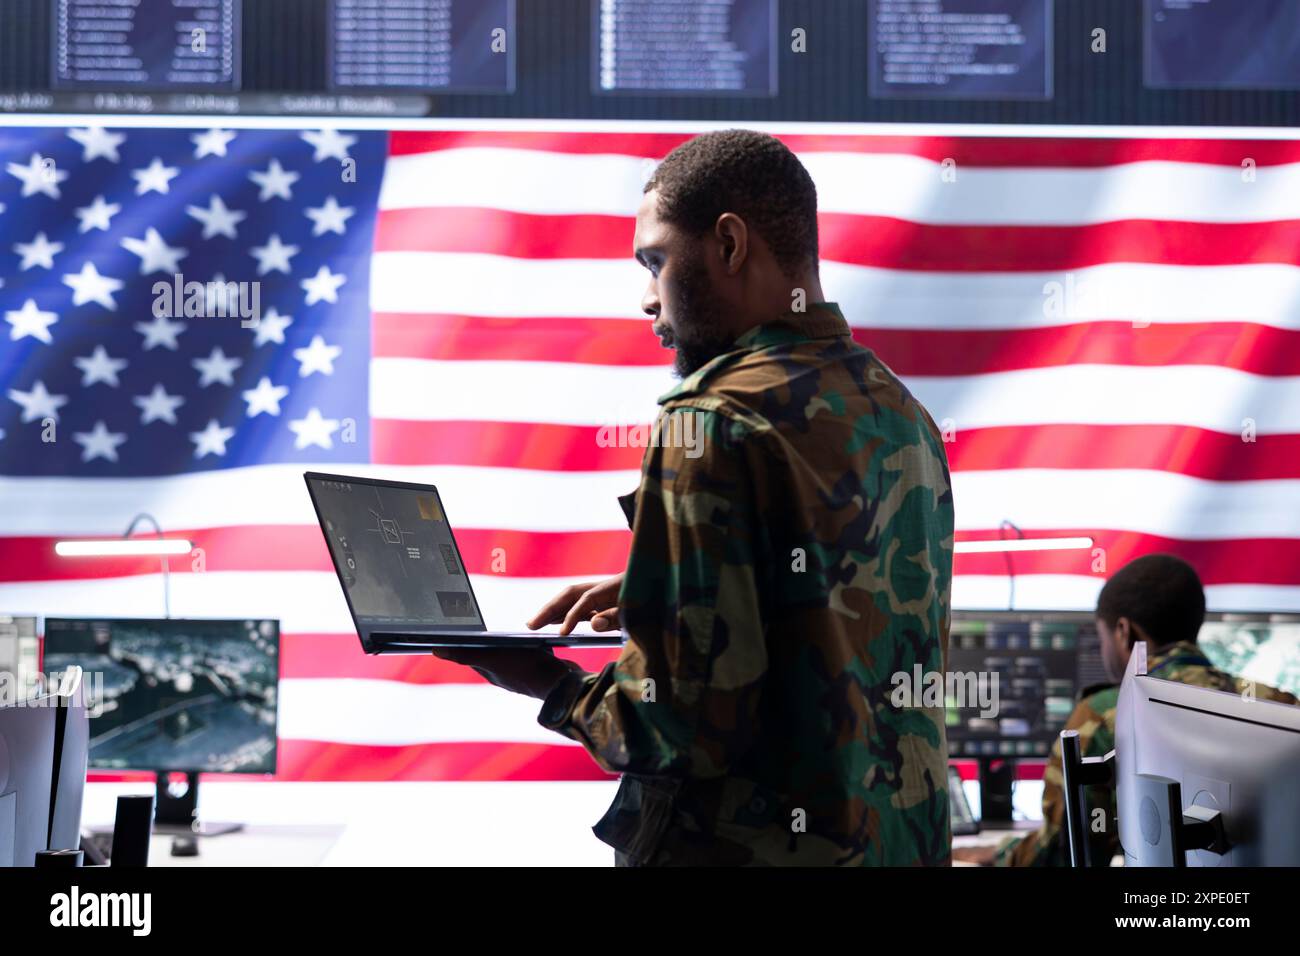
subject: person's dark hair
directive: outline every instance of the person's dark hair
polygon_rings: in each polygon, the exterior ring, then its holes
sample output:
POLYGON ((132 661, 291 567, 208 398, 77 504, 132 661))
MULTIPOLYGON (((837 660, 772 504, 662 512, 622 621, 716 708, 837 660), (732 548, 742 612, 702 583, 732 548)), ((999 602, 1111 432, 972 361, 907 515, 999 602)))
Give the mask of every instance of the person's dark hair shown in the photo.
POLYGON ((793 279, 804 269, 816 266, 818 258, 817 203, 814 182, 793 152, 773 136, 749 130, 736 129, 706 133, 692 138, 669 153, 645 185, 644 192, 658 189, 660 217, 698 237, 712 228, 719 216, 728 211, 737 215, 767 243, 784 274, 793 279))
POLYGON ((1191 565, 1179 558, 1168 554, 1150 554, 1135 559, 1118 570, 1103 586, 1098 599, 1096 616, 1113 628, 1120 617, 1126 617, 1140 626, 1158 647, 1182 641, 1194 642, 1205 618, 1205 596, 1201 581, 1191 565))

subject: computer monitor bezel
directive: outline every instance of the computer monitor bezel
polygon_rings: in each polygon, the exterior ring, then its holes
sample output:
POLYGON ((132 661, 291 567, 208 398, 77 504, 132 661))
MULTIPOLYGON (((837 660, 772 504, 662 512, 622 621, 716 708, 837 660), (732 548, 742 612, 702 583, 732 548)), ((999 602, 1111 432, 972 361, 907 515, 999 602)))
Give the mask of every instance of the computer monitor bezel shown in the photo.
MULTIPOLYGON (((1138 777, 1178 782, 1185 812, 1193 803, 1222 811, 1229 847, 1225 855, 1202 849, 1187 850, 1188 864, 1210 866, 1273 865, 1300 865, 1300 834, 1287 846, 1258 834, 1256 819, 1244 824, 1240 817, 1258 809, 1258 802, 1244 807, 1266 787, 1251 787, 1231 774, 1221 760, 1240 756, 1245 751, 1239 746, 1223 746, 1220 753, 1205 753, 1212 734, 1165 734, 1160 748, 1153 743, 1151 728, 1139 732, 1138 723, 1151 722, 1151 715, 1190 714, 1227 721, 1233 728, 1258 727, 1294 736, 1278 738, 1300 754, 1300 707, 1239 693, 1164 679, 1148 674, 1146 645, 1136 646, 1120 686, 1115 729, 1115 781, 1118 830, 1127 865, 1136 864, 1146 853, 1156 820, 1151 817, 1160 810, 1141 801, 1138 777), (1204 769, 1205 775, 1187 773, 1187 767, 1204 769), (1175 766, 1184 772, 1178 778, 1167 772, 1175 766), (1284 860, 1271 859, 1268 854, 1283 854, 1284 860), (1184 753, 1168 753, 1184 746, 1184 753)), ((1275 764, 1264 770, 1254 769, 1254 783, 1278 786, 1275 764)), ((1300 760, 1286 761, 1293 792, 1300 793, 1300 760)))
POLYGON ((462 555, 453 524, 436 485, 374 478, 310 472, 305 472, 304 477, 323 538, 334 570, 364 651, 368 654, 380 653, 382 647, 373 641, 371 635, 397 632, 416 635, 425 634, 456 633, 475 634, 487 629, 481 605, 473 588, 472 577, 462 555), (478 617, 479 624, 400 625, 388 624, 364 624, 353 603, 352 596, 343 576, 326 531, 326 519, 316 495, 313 480, 359 484, 432 494, 436 499, 445 521, 457 561, 464 571, 467 589, 478 617))

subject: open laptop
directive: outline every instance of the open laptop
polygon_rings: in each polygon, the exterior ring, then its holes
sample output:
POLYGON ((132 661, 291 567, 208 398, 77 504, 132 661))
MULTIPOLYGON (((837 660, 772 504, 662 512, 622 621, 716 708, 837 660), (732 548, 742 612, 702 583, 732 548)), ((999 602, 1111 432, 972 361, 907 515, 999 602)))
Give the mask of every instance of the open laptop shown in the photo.
POLYGON ((304 477, 365 653, 372 654, 428 653, 431 648, 443 646, 620 646, 625 638, 622 632, 556 634, 543 631, 500 632, 487 630, 438 491, 429 485, 308 472, 304 477))

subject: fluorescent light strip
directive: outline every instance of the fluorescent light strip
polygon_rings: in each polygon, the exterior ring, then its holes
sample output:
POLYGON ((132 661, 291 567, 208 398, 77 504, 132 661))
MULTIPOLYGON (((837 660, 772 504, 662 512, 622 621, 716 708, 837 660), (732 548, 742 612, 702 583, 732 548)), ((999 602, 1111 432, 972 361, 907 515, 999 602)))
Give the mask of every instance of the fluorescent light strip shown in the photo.
POLYGON ((107 539, 105 540, 76 540, 60 541, 55 544, 55 551, 59 556, 66 557, 167 555, 189 554, 193 545, 185 539, 107 539))
POLYGON ((954 553, 988 553, 1088 549, 1093 546, 1094 540, 1090 536, 1072 537, 1024 539, 960 541, 954 544, 954 553))

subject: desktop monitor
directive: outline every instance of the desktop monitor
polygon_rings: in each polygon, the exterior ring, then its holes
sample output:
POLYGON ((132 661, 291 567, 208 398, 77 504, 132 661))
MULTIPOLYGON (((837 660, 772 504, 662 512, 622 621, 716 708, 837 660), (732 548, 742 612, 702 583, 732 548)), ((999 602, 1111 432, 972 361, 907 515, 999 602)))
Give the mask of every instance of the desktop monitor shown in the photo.
POLYGON ((37 686, 38 647, 37 630, 37 618, 33 616, 0 615, 0 707, 32 695, 37 686))
POLYGON ((1107 682, 1094 617, 1087 612, 1016 611, 953 611, 951 623, 945 693, 947 738, 950 758, 978 760, 981 822, 994 827, 1010 825, 1013 819, 1013 787, 1018 759, 1047 760, 1052 744, 1070 716, 1082 690, 1107 682))
POLYGON ((55 730, 52 709, 24 705, 0 706, 0 866, 32 866, 37 852, 47 849, 55 730))
POLYGON ((0 705, 0 867, 34 866, 36 854, 47 849, 75 849, 79 846, 80 821, 87 764, 87 717, 78 669, 70 668, 60 686, 47 693, 0 705))
POLYGON ((53 788, 49 828, 49 850, 77 849, 80 843, 81 815, 88 765, 90 728, 86 703, 84 672, 79 668, 65 668, 57 685, 51 688, 49 696, 60 705, 54 710, 55 728, 55 746, 53 758, 53 788))
POLYGON ((1300 866, 1300 707, 1148 676, 1145 644, 1136 645, 1121 686, 1116 717, 1115 767, 1119 832, 1126 865, 1251 866, 1300 866), (1199 848, 1192 831, 1219 830, 1215 849, 1199 848))
POLYGON ((1094 616, 1086 612, 1019 611, 1015 612, 953 611, 950 629, 946 718, 950 758, 1024 758, 1045 760, 1085 688, 1107 682, 1094 616), (984 706, 978 695, 964 694, 960 699, 952 692, 973 686, 956 678, 975 674, 990 685, 996 675, 996 707, 984 706))
POLYGON ((1279 613, 1212 613, 1207 615, 1198 637, 1199 646, 1215 667, 1246 680, 1259 682, 1300 697, 1300 615, 1279 613))
POLYGON ((276 734, 279 663, 279 624, 273 620, 82 619, 46 618, 44 636, 44 668, 55 673, 74 663, 87 672, 87 706, 91 709, 90 766, 98 769, 269 774, 276 770, 276 734))

